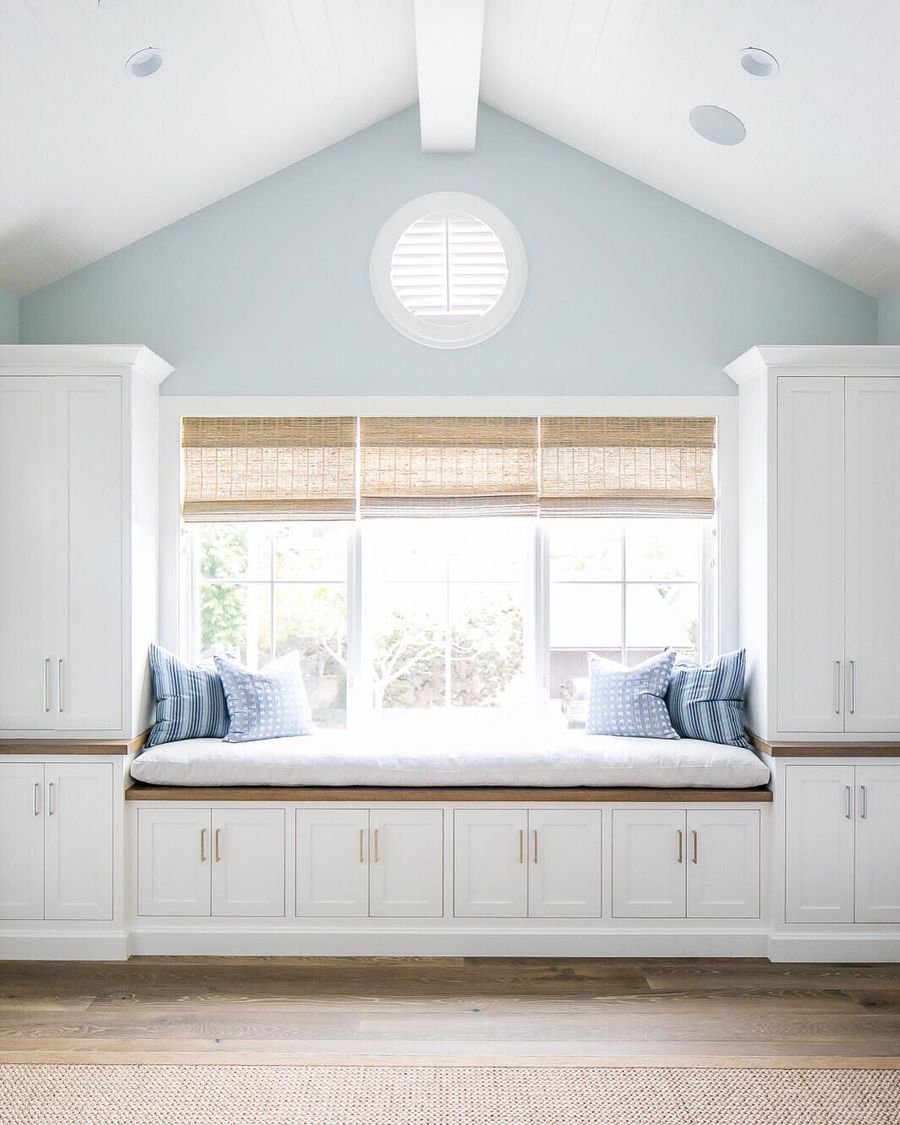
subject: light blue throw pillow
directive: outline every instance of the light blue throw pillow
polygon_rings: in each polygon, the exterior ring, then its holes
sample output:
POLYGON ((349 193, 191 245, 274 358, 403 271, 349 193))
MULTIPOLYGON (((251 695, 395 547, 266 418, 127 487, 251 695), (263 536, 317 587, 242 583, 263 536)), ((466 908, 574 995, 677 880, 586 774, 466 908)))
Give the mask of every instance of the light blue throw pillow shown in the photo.
POLYGON ((679 735, 672 725, 666 705, 665 698, 676 657, 675 650, 668 650, 632 668, 592 655, 589 659, 589 675, 590 683, 586 729, 587 734, 597 734, 666 739, 677 739, 679 735))
POLYGON ((195 738, 223 738, 228 728, 228 710, 220 676, 213 665, 191 666, 160 646, 150 644, 149 658, 156 704, 156 719, 145 744, 146 748, 169 742, 195 738))
POLYGON ((726 745, 751 747, 744 728, 744 702, 745 650, 740 650, 724 654, 703 667, 679 655, 676 661, 667 696, 667 703, 672 723, 681 737, 708 741, 726 745))
POLYGON ((234 660, 219 656, 215 657, 216 667, 221 677, 228 708, 229 722, 225 742, 241 742, 310 734, 315 731, 297 652, 292 652, 270 663, 257 672, 252 672, 234 660))

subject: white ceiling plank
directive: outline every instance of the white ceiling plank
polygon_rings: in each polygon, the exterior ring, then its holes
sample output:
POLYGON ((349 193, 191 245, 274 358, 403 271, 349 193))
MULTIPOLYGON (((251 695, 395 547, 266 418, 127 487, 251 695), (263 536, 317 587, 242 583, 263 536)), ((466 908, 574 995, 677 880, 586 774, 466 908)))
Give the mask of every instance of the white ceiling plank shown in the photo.
POLYGON ((415 23, 421 139, 422 148, 425 153, 452 153, 471 152, 475 148, 481 67, 485 0, 415 0, 415 23))

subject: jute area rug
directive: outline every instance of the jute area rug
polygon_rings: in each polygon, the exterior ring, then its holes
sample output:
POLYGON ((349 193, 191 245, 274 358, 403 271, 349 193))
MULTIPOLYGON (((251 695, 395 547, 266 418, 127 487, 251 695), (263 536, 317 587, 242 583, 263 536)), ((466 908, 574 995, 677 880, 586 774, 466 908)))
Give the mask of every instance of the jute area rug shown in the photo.
POLYGON ((538 1125, 829 1125, 898 1125, 900 1121, 900 1070, 524 1067, 263 1065, 257 1066, 175 1065, 0 1065, 0 1120, 5 1125, 288 1125, 330 1123, 345 1125, 538 1125))

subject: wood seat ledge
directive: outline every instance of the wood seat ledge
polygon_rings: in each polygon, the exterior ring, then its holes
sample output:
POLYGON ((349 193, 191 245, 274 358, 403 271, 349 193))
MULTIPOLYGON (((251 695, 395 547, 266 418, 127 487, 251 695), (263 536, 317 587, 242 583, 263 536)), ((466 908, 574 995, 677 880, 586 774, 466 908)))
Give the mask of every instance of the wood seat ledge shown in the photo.
POLYGON ((417 787, 216 787, 164 786, 135 782, 126 790, 126 799, 132 801, 181 801, 360 802, 594 802, 702 803, 737 802, 772 803, 772 790, 764 787, 743 789, 657 788, 623 788, 417 787))

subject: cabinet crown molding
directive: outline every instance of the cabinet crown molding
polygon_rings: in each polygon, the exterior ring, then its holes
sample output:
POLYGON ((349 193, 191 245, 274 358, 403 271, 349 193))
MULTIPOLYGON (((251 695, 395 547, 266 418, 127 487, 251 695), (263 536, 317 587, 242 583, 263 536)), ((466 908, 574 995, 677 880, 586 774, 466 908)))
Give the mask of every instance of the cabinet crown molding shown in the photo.
POLYGON ((0 374, 35 375, 124 374, 127 369, 135 369, 159 385, 174 371, 173 367, 145 345, 14 345, 0 345, 0 374))
POLYGON ((847 376, 872 374, 874 368, 886 375, 900 375, 900 346, 888 345, 758 345, 751 348, 722 369, 738 386, 752 379, 765 370, 784 368, 795 374, 823 375, 836 374, 847 376))

